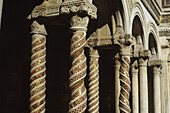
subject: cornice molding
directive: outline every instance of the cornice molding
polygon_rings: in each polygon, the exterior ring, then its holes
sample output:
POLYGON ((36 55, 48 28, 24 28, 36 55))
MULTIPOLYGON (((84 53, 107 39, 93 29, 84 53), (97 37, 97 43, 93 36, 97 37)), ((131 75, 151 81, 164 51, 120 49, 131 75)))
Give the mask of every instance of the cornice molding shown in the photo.
POLYGON ((60 3, 62 2, 52 1, 45 1, 40 5, 35 7, 32 12, 28 17, 28 19, 36 18, 41 17, 48 17, 57 16, 63 14, 68 14, 72 12, 72 13, 87 12, 85 13, 93 19, 96 19, 97 17, 97 7, 96 7, 92 4, 86 0, 75 0, 73 1, 67 1, 60 3))

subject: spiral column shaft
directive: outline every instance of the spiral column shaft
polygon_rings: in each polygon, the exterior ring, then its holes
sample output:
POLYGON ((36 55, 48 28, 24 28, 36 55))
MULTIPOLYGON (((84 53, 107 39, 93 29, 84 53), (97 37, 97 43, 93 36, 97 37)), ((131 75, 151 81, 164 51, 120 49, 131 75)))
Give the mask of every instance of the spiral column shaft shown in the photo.
POLYGON ((86 89, 84 84, 84 80, 86 75, 86 67, 87 69, 86 61, 86 57, 84 53, 84 47, 86 43, 86 29, 88 22, 88 17, 80 18, 82 17, 77 16, 73 16, 71 22, 71 28, 69 29, 73 30, 73 35, 71 41, 71 56, 70 54, 72 61, 72 66, 70 70, 70 75, 69 82, 70 82, 69 86, 71 90, 71 100, 69 104, 69 113, 81 113, 85 112, 87 105, 87 98, 86 89))
POLYGON ((99 56, 98 51, 93 49, 90 49, 90 56, 89 71, 90 71, 89 74, 89 99, 88 98, 89 104, 89 113, 99 113, 99 62, 98 64, 99 56))
POLYGON ((122 60, 120 68, 120 82, 121 88, 119 100, 119 104, 120 112, 123 113, 130 113, 131 111, 130 106, 129 99, 131 88, 130 84, 131 84, 129 73, 130 57, 131 56, 122 56, 121 60, 122 60))
POLYGON ((32 45, 31 68, 31 74, 30 81, 31 79, 30 90, 30 96, 31 94, 30 101, 30 113, 45 113, 45 96, 46 85, 45 87, 46 79, 46 65, 45 67, 46 61, 46 36, 44 35, 47 35, 45 29, 43 25, 39 25, 37 22, 33 22, 32 26, 32 33, 34 33, 32 37, 32 45))

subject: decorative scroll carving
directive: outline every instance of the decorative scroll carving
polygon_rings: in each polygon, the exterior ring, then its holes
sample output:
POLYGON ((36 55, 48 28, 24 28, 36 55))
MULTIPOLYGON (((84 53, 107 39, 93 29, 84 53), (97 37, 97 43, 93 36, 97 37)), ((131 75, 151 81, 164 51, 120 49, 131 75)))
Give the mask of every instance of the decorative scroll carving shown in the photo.
POLYGON ((90 69, 89 78, 89 95, 88 93, 89 97, 89 113, 99 113, 99 62, 98 64, 99 56, 98 51, 91 48, 90 49, 90 56, 89 71, 90 69))
POLYGON ((87 105, 87 98, 86 89, 84 83, 84 79, 86 75, 86 67, 87 69, 86 61, 86 57, 84 53, 84 47, 86 43, 86 38, 85 40, 86 34, 86 33, 88 21, 89 20, 88 17, 86 17, 82 18, 77 16, 73 16, 71 21, 71 25, 74 25, 69 29, 73 30, 73 35, 71 41, 71 51, 72 67, 70 70, 70 76, 69 81, 70 79, 70 84, 69 86, 71 90, 71 100, 69 104, 69 113, 84 113, 87 105), (78 22, 75 21, 77 20, 78 22), (82 20, 84 21, 79 21, 82 20), (77 28, 76 26, 77 24, 77 28), (73 23, 74 22, 76 23, 73 23), (81 26, 82 25, 84 26, 81 26))
POLYGON ((28 19, 40 17, 46 17, 57 16, 61 14, 69 14, 71 12, 76 13, 84 11, 88 14, 87 15, 91 16, 91 18, 96 19, 97 17, 97 8, 92 4, 88 1, 86 0, 79 0, 69 1, 61 2, 61 0, 60 1, 50 0, 49 1, 45 1, 40 5, 35 7, 32 12, 28 17, 28 19))
POLYGON ((45 59, 46 53, 46 39, 45 35, 47 35, 44 25, 40 25, 35 21, 34 21, 31 27, 32 28, 32 32, 30 32, 35 34, 32 37, 32 48, 31 65, 31 74, 30 81, 31 79, 30 90, 31 88, 30 95, 31 95, 30 100, 30 109, 31 113, 44 113, 45 111, 45 93, 46 87, 45 85, 46 81, 45 76, 46 78, 46 65, 45 67, 46 61, 46 57, 45 59))

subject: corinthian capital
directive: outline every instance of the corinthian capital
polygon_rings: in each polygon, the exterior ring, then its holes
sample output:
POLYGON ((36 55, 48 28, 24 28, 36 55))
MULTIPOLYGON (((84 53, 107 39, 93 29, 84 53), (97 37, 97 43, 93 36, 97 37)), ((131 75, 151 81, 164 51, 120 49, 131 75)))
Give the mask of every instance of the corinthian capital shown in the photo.
POLYGON ((76 15, 72 17, 70 23, 71 26, 70 29, 77 30, 81 30, 86 31, 87 30, 88 22, 89 24, 89 19, 86 15, 86 17, 81 17, 76 15))
POLYGON ((120 47, 120 52, 122 55, 126 55, 130 56, 132 52, 132 48, 131 48, 134 44, 135 46, 136 41, 135 37, 131 36, 133 35, 125 34, 115 34, 114 39, 114 44, 121 46, 120 47))
POLYGON ((37 21, 34 21, 31 26, 31 33, 42 34, 43 35, 47 35, 47 33, 44 25, 40 25, 37 21))
POLYGON ((163 62, 162 61, 162 60, 157 57, 156 53, 155 48, 153 48, 151 49, 152 55, 148 62, 148 65, 151 66, 156 67, 154 66, 158 67, 161 67, 163 62))

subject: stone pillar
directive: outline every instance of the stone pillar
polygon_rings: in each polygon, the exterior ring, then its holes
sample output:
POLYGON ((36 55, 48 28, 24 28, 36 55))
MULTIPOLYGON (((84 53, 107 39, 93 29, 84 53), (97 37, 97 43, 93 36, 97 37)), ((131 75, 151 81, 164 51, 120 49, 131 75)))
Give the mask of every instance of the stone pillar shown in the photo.
POLYGON ((119 76, 120 64, 119 57, 117 56, 115 56, 115 67, 114 65, 115 69, 115 113, 120 113, 119 106, 119 102, 120 88, 120 81, 119 76))
POLYGON ((137 64, 138 66, 137 61, 138 60, 135 60, 132 65, 131 68, 132 83, 132 112, 135 113, 139 113, 139 101, 138 86, 138 69, 137 64))
POLYGON ((98 64, 99 57, 98 50, 93 50, 95 49, 90 48, 90 56, 89 71, 89 92, 88 96, 89 94, 89 100, 88 98, 89 104, 89 113, 99 113, 99 62, 98 64))
POLYGON ((160 86, 160 75, 162 63, 163 63, 161 59, 159 59, 156 57, 156 53, 154 51, 154 54, 152 53, 153 54, 152 59, 149 60, 148 65, 151 66, 152 66, 153 70, 153 85, 154 91, 153 89, 154 93, 153 91, 154 95, 154 113, 161 113, 161 94, 160 89, 161 91, 160 86))
POLYGON ((147 59, 145 58, 139 58, 139 78, 140 82, 139 80, 140 88, 140 92, 139 90, 140 94, 140 113, 148 113, 148 86, 147 71, 147 59))
POLYGON ((160 68, 155 66, 153 68, 153 75, 154 81, 153 79, 154 85, 154 113, 161 113, 161 100, 160 95, 161 97, 160 92, 160 68))
POLYGON ((3 0, 0 0, 0 27, 1 29, 1 24, 2 24, 1 20, 2 18, 2 14, 3 4, 3 0))
POLYGON ((72 66, 70 70, 70 76, 69 80, 70 84, 69 85, 71 92, 71 100, 69 104, 69 113, 75 113, 77 112, 84 113, 86 109, 87 105, 87 98, 86 89, 84 84, 84 80, 86 76, 86 67, 87 69, 86 61, 86 57, 84 53, 84 47, 86 43, 86 33, 89 20, 89 18, 87 17, 80 17, 76 15, 71 18, 71 23, 70 21, 71 27, 69 28, 73 31, 73 35, 71 39, 71 54, 72 66))
POLYGON ((120 53, 121 63, 119 72, 120 76, 119 75, 120 80, 120 84, 121 90, 120 88, 119 103, 119 108, 121 113, 123 112, 130 113, 131 111, 129 99, 130 95, 131 87, 130 85, 131 83, 129 71, 130 64, 131 60, 130 61, 131 51, 132 53, 131 48, 132 50, 131 46, 134 45, 135 41, 135 38, 130 35, 122 34, 121 35, 118 31, 115 35, 114 40, 114 44, 118 44, 120 47, 120 53))
POLYGON ((33 34, 32 39, 32 48, 31 65, 31 74, 30 81, 31 79, 30 90, 30 96, 31 94, 30 101, 30 113, 45 113, 45 100, 46 94, 45 96, 46 85, 45 87, 46 79, 46 59, 46 34, 47 36, 46 30, 44 26, 45 25, 40 25, 35 21, 34 21, 31 27, 32 28, 32 32, 31 33, 33 34))

